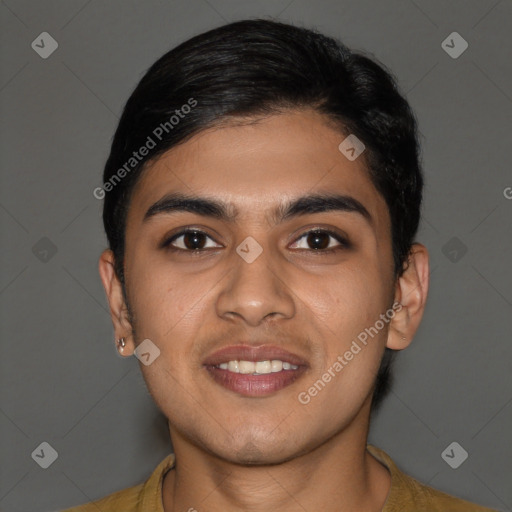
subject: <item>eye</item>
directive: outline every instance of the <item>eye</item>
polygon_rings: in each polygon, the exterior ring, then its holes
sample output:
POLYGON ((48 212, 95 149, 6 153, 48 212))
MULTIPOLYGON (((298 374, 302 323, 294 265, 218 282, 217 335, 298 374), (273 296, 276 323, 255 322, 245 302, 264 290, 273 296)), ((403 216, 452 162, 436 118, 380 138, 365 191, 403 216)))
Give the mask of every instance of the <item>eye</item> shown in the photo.
MULTIPOLYGON (((340 248, 348 249, 352 246, 344 237, 333 231, 322 229, 315 229, 307 232, 297 239, 292 248, 304 249, 319 253, 327 253, 334 252, 340 248), (303 239, 306 246, 299 247, 295 245, 303 239), (337 245, 334 241, 338 241, 337 245)), ((223 247, 220 245, 215 245, 215 241, 205 232, 197 229, 192 229, 188 228, 182 230, 163 242, 161 246, 173 251, 200 252, 209 249, 223 247), (207 245, 209 239, 213 244, 207 245)))
POLYGON ((207 239, 213 240, 208 234, 202 231, 194 229, 185 229, 174 235, 163 243, 161 247, 166 247, 174 251, 179 251, 179 250, 191 252, 199 251, 214 247, 223 247, 221 246, 206 246, 207 239))
POLYGON ((305 240, 306 247, 293 247, 291 248, 308 249, 317 252, 329 253, 338 250, 335 248, 350 248, 350 244, 347 240, 337 233, 329 230, 319 229, 315 229, 305 233, 297 239, 296 243, 301 240, 305 240), (338 244, 331 245, 332 239, 336 240, 338 244), (308 244, 314 247, 307 247, 308 244))

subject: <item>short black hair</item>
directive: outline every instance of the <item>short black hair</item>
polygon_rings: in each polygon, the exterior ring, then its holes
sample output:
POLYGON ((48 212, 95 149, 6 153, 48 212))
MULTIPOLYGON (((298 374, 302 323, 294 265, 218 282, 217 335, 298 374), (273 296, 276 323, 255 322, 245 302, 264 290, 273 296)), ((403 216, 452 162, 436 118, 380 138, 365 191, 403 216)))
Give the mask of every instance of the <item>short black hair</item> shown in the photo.
MULTIPOLYGON (((419 226, 423 184, 417 124, 413 111, 401 93, 391 72, 373 56, 350 49, 340 41, 311 29, 296 26, 270 19, 252 19, 238 21, 213 29, 187 40, 158 59, 145 74, 127 101, 112 142, 111 151, 105 166, 100 197, 104 197, 103 221, 109 245, 115 256, 115 271, 122 284, 125 295, 124 256, 126 219, 132 192, 148 164, 173 147, 202 131, 227 121, 276 114, 291 109, 313 108, 335 124, 344 135, 353 134, 365 144, 364 157, 372 183, 385 200, 390 213, 394 279, 400 277, 408 264, 408 256, 419 226), (141 147, 148 149, 139 154, 141 147)), ((378 406, 390 388, 393 351, 386 347, 375 383, 372 402, 372 412, 378 406)))

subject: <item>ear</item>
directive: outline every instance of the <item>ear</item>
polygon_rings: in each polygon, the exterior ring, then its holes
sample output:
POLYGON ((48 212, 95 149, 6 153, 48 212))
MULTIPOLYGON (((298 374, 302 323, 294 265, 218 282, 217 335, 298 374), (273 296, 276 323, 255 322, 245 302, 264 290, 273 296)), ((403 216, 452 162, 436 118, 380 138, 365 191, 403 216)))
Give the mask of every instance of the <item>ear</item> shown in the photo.
POLYGON ((105 250, 101 255, 99 261, 99 271, 109 304, 116 340, 120 338, 124 338, 126 343, 125 347, 116 346, 119 353, 123 356, 132 356, 135 348, 132 325, 130 321, 128 308, 124 299, 121 282, 116 274, 114 265, 115 259, 112 250, 105 250))
POLYGON ((402 276, 398 278, 395 290, 395 303, 403 306, 394 307, 395 314, 390 323, 388 334, 387 347, 394 350, 401 350, 409 346, 420 324, 425 308, 429 285, 429 258, 427 249, 423 244, 415 243, 411 248, 408 259, 408 265, 402 276))

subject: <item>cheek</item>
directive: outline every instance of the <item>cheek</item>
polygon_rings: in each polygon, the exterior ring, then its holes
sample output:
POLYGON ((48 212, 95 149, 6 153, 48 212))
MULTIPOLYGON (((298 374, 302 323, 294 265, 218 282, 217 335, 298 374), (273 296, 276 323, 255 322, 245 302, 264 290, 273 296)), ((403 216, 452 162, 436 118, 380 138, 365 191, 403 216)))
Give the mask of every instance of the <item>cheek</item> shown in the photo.
POLYGON ((146 265, 131 275, 133 286, 132 301, 135 315, 134 324, 137 344, 148 337, 160 350, 160 357, 150 366, 140 366, 149 389, 155 400, 179 400, 184 391, 182 386, 190 386, 197 377, 196 371, 197 361, 194 341, 201 338, 201 330, 211 308, 211 298, 207 292, 212 288, 202 279, 187 278, 173 271, 168 266, 146 265), (152 390, 164 388, 165 392, 160 396, 152 390))
POLYGON ((175 272, 170 268, 161 264, 154 264, 149 261, 144 265, 134 268, 130 276, 130 297, 136 316, 136 326, 140 336, 150 337, 150 335, 161 337, 171 334, 171 330, 187 321, 187 316, 193 314, 196 307, 200 307, 199 298, 204 295, 198 285, 198 281, 194 279, 186 279, 175 272))
POLYGON ((321 381, 316 387, 308 387, 303 390, 314 399, 318 403, 331 400, 341 403, 359 403, 370 390, 380 363, 385 342, 388 324, 379 320, 388 307, 386 300, 387 294, 380 272, 362 260, 358 265, 339 269, 320 281, 316 278, 311 280, 311 286, 304 286, 299 295, 306 298, 303 314, 308 316, 313 324, 312 328, 315 343, 323 347, 324 356, 320 367, 304 385, 313 386, 315 382, 321 381))
POLYGON ((302 282, 297 295, 306 309, 311 311, 313 317, 325 327, 325 331, 333 336, 339 337, 340 341, 345 340, 357 335, 361 330, 374 324, 387 306, 387 289, 384 285, 383 278, 379 273, 378 269, 362 259, 349 266, 341 267, 323 276, 309 276, 299 281, 302 282))

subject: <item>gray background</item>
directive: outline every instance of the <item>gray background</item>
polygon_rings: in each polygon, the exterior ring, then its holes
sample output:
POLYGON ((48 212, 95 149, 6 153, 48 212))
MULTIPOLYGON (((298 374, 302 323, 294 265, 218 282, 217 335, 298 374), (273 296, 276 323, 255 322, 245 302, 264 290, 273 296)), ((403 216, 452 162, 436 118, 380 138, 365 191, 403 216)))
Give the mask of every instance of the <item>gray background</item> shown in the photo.
POLYGON ((510 157, 512 113, 511 60, 512 3, 508 1, 326 1, 285 0, 67 1, 2 0, 1 152, 2 178, 0 200, 2 240, 0 290, 1 312, 0 507, 2 511, 51 511, 82 503, 143 481, 171 449, 165 422, 146 390, 136 359, 122 359, 114 349, 112 327, 96 263, 106 244, 101 223, 101 203, 91 193, 101 182, 101 174, 121 109, 143 73, 158 57, 186 38, 229 21, 249 17, 272 16, 319 29, 377 57, 393 71, 419 119, 426 177, 424 217, 418 239, 429 248, 432 268, 429 298, 423 322, 412 346, 397 358, 395 387, 374 422, 369 441, 387 451, 405 472, 441 490, 502 510, 512 510, 511 409, 512 201, 504 196, 512 185, 510 157), (45 440, 58 452, 58 459, 47 469, 40 468, 30 455, 45 440), (440 454, 454 440, 470 454, 458 469, 450 468, 440 454), (42 59, 30 45, 45 30, 60 44, 50 58, 42 59), (457 60, 449 56, 440 44, 455 30, 470 44, 457 60))

